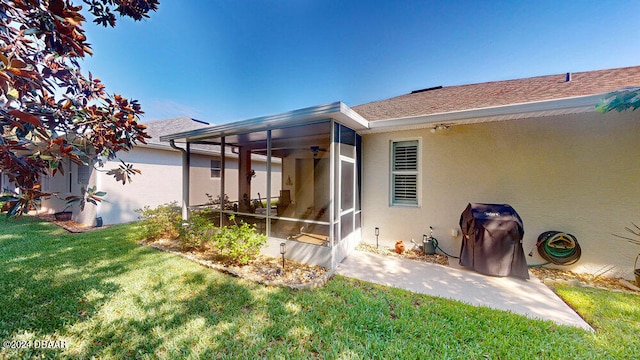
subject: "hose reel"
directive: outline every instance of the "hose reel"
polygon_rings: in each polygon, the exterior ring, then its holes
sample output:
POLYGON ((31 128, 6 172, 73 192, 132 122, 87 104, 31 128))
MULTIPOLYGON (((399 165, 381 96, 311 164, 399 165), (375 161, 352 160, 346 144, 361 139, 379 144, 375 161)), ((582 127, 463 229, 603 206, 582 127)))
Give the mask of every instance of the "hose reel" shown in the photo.
POLYGON ((542 258, 551 263, 558 265, 571 265, 576 263, 581 257, 581 249, 576 237, 570 234, 558 231, 547 231, 540 234, 536 243, 536 245, 538 252, 542 258))

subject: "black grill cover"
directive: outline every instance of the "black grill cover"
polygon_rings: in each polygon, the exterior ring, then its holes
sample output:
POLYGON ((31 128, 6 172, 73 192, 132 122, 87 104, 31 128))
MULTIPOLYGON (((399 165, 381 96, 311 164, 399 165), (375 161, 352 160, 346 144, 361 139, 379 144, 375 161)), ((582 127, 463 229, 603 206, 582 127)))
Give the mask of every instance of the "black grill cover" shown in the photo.
POLYGON ((460 253, 459 264, 483 274, 495 276, 513 276, 528 279, 529 277, 527 265, 522 244, 522 240, 524 232, 521 218, 511 206, 506 204, 486 204, 470 203, 462 213, 460 219, 460 225, 463 236, 460 253))

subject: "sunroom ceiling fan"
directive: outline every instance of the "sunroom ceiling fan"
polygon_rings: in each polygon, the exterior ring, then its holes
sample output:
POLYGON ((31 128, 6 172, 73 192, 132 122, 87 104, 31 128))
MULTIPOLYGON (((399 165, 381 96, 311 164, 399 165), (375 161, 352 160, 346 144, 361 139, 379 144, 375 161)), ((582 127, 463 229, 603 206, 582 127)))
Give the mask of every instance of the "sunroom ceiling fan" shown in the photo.
POLYGON ((324 148, 322 148, 319 146, 311 146, 310 149, 313 154, 314 158, 317 156, 318 156, 319 152, 325 152, 328 150, 324 148))

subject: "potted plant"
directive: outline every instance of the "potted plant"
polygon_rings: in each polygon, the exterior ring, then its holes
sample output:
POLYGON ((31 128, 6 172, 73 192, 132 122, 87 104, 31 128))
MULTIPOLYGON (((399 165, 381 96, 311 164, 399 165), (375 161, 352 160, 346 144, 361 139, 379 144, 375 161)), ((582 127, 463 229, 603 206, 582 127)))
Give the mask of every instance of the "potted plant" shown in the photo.
MULTIPOLYGON (((627 236, 623 236, 614 234, 616 236, 620 238, 624 239, 633 244, 640 246, 640 227, 634 223, 632 223, 633 227, 634 228, 626 227, 625 226, 625 230, 631 234, 632 234, 632 237, 627 236)), ((640 285, 640 266, 638 263, 640 256, 640 252, 636 257, 634 265, 634 270, 635 280, 639 287, 640 285)))
POLYGON ((54 214, 54 218, 58 221, 67 221, 71 220, 73 212, 66 210, 72 205, 67 205, 62 211, 56 212, 54 214))
MULTIPOLYGON (((71 209, 74 204, 81 202, 82 197, 78 196, 69 196, 63 199, 66 201, 63 211, 54 212, 54 218, 58 221, 69 221, 72 219, 73 211, 69 209, 71 209)), ((83 190, 84 193, 84 189, 83 190)))
POLYGON ((97 191, 96 186, 92 186, 94 187, 88 189, 82 188, 81 192, 85 196, 77 196, 75 195, 69 196, 64 199, 66 202, 65 207, 62 211, 54 213, 55 219, 59 221, 67 221, 71 220, 73 212, 67 210, 77 203, 82 211, 86 203, 89 202, 95 205, 103 200, 102 197, 106 195, 106 192, 101 191, 97 191))

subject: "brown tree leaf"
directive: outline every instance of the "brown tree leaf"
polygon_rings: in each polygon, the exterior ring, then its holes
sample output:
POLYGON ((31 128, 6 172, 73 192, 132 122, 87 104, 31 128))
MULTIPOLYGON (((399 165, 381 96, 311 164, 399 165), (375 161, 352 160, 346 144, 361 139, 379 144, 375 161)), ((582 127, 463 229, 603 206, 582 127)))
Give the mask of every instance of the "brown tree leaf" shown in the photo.
POLYGON ((36 127, 40 128, 42 127, 42 123, 36 116, 14 109, 8 111, 9 114, 19 119, 24 122, 28 123, 36 127))

